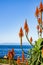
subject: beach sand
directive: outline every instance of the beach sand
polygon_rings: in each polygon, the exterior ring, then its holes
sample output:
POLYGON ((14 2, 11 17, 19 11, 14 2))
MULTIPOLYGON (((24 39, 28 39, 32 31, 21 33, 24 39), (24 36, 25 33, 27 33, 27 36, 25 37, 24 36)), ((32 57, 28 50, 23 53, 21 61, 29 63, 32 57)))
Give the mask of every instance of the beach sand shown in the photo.
MULTIPOLYGON (((0 64, 1 65, 10 65, 8 64, 0 64)), ((12 63, 12 65, 13 65, 13 64, 12 63)))
POLYGON ((10 65, 8 64, 4 64, 0 63, 0 65, 10 65))

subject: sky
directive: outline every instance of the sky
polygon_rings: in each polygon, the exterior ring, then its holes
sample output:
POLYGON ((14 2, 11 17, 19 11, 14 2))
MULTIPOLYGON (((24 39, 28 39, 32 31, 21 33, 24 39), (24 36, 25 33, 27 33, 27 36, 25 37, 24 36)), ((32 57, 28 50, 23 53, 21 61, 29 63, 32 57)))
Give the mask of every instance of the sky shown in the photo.
MULTIPOLYGON (((23 29, 24 32, 24 25, 25 19, 27 19, 27 21, 29 28, 29 35, 28 33, 29 39, 32 35, 33 41, 34 41, 38 38, 37 31, 36 27, 38 23, 37 24, 37 20, 35 16, 35 12, 37 5, 39 7, 40 2, 41 0, 0 0, 0 44, 11 43, 19 43, 20 45, 20 39, 18 34, 21 26, 23 29)), ((23 42, 24 44, 24 42, 28 42, 25 36, 25 31, 24 33, 23 42)), ((42 1, 42 2, 43 2, 43 1, 42 1)))

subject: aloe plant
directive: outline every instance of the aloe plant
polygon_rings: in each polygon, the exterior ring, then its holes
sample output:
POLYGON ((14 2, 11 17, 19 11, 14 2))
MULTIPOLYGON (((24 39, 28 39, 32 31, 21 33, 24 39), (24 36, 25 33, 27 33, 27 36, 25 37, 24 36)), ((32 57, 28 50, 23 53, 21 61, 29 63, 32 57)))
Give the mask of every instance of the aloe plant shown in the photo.
POLYGON ((30 58, 29 56, 28 61, 29 65, 43 65, 43 60, 42 53, 42 49, 41 49, 43 46, 43 45, 40 45, 43 43, 43 39, 41 38, 42 39, 38 39, 37 43, 36 41, 34 47, 28 51, 28 56, 30 52, 30 58))
MULTIPOLYGON (((33 42, 33 40, 32 37, 29 40, 28 33, 29 33, 29 27, 28 27, 27 19, 26 19, 24 24, 25 35, 27 40, 31 44, 31 46, 33 46, 33 48, 29 50, 28 55, 29 55, 28 62, 29 62, 29 65, 43 65, 43 38, 42 38, 42 33, 43 33, 43 20, 42 21, 43 5, 41 1, 39 7, 37 7, 35 12, 35 16, 36 16, 38 23, 38 25, 37 24, 38 40, 35 42, 35 44, 33 45, 32 41, 33 42)), ((21 40, 21 48, 22 48, 22 40, 21 40)), ((21 34, 21 33, 20 33, 21 34)), ((20 35, 21 36, 21 35, 20 35)))

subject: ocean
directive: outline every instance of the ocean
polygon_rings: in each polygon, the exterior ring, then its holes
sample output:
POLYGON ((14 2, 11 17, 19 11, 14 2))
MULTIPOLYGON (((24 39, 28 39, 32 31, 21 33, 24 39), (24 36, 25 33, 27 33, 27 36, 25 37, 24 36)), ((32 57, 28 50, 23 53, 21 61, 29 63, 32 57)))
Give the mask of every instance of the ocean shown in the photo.
MULTIPOLYGON (((20 46, 21 45, 0 45, 0 58, 2 58, 9 53, 7 52, 12 49, 13 48, 14 48, 15 54, 14 59, 17 59, 18 56, 22 57, 22 50, 20 46)), ((25 55, 26 58, 27 56, 27 54, 26 53, 28 53, 28 50, 32 48, 32 46, 28 45, 22 45, 22 47, 24 51, 25 52, 27 52, 23 55, 25 55)))

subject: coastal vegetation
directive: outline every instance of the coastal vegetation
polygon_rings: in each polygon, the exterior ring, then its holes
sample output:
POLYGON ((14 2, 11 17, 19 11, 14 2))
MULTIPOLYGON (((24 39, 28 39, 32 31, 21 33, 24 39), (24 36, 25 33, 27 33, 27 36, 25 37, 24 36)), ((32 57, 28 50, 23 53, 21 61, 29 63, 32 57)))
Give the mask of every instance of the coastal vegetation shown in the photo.
POLYGON ((43 31, 43 25, 42 16, 43 10, 43 6, 42 2, 40 2, 40 6, 36 8, 35 15, 37 19, 38 23, 37 28, 38 38, 34 43, 33 45, 33 38, 31 36, 29 39, 28 35, 29 31, 29 27, 27 22, 27 18, 25 21, 24 26, 24 32, 21 26, 19 33, 20 42, 20 46, 22 50, 22 57, 18 56, 16 61, 15 59, 14 61, 14 58, 15 54, 14 49, 8 51, 7 58, 5 55, 3 59, 1 57, 0 62, 2 64, 16 65, 43 65, 43 39, 42 35, 43 31), (22 44, 23 40, 22 40, 24 35, 25 35, 28 42, 29 42, 32 47, 28 52, 29 53, 26 53, 23 49, 22 44), (24 53, 25 54, 27 54, 27 56, 25 59, 24 53), (25 30, 25 34, 24 33, 25 30), (29 58, 28 56, 29 54, 29 58), (5 57, 6 57, 6 58, 5 59, 5 57))
MULTIPOLYGON (((38 23, 37 28, 38 38, 33 45, 32 41, 33 41, 32 37, 31 36, 29 40, 28 36, 29 28, 27 22, 27 18, 25 21, 24 26, 25 34, 26 38, 33 48, 28 51, 28 55, 27 56, 29 55, 28 59, 27 57, 28 61, 28 65, 43 65, 43 39, 42 35, 43 31, 43 22, 42 18, 43 12, 43 5, 41 1, 39 7, 36 8, 35 15, 37 19, 38 23)), ((20 28, 20 32, 18 32, 22 34, 20 35, 22 35, 23 30, 24 29, 20 28)), ((23 48, 22 47, 22 40, 20 40, 22 51, 24 52, 23 48)), ((23 36, 21 36, 21 37, 22 37, 23 36)))

